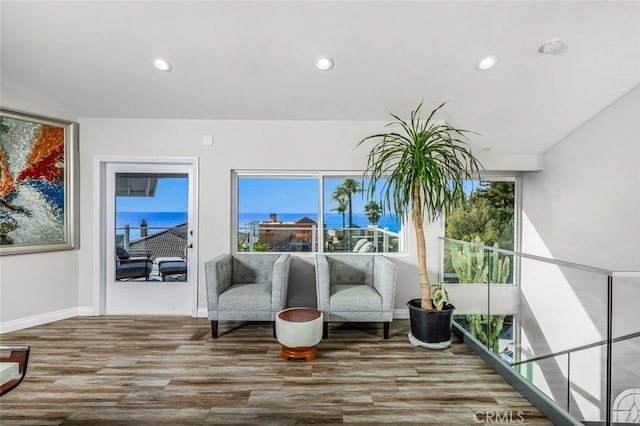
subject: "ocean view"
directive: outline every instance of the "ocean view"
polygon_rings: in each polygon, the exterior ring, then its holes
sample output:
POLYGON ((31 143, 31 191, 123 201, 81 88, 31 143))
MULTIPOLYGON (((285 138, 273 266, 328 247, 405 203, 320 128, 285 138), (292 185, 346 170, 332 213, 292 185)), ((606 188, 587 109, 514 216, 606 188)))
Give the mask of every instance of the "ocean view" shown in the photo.
POLYGON ((132 228, 130 232, 130 239, 135 239, 140 237, 140 232, 139 228, 140 224, 143 219, 147 222, 148 230, 149 235, 159 232, 167 228, 173 227, 187 222, 187 212, 116 212, 116 222, 117 234, 123 234, 123 228, 127 223, 132 228), (151 229, 153 228, 164 228, 162 229, 151 229))
MULTIPOLYGON (((149 230, 148 235, 161 231, 165 228, 176 226, 187 222, 187 212, 117 212, 116 217, 116 226, 118 229, 117 234, 123 234, 122 228, 127 224, 131 225, 130 238, 133 239, 139 238, 140 234, 139 229, 132 229, 139 227, 142 220, 146 220, 149 230), (151 229, 153 228, 164 228, 162 229, 151 229)), ((242 229, 248 224, 253 221, 269 221, 270 213, 239 213, 238 228, 242 229)), ((319 220, 317 214, 307 213, 278 213, 278 221, 296 221, 306 216, 315 221, 319 220)), ((399 221, 393 219, 393 217, 387 215, 380 218, 377 225, 382 228, 386 227, 393 232, 399 232, 401 226, 399 221)), ((342 228, 342 216, 337 213, 325 214, 325 222, 327 229, 333 229, 342 228)), ((353 214, 353 221, 356 226, 366 228, 369 222, 364 214, 353 214)), ((348 222, 348 216, 344 218, 348 222)))

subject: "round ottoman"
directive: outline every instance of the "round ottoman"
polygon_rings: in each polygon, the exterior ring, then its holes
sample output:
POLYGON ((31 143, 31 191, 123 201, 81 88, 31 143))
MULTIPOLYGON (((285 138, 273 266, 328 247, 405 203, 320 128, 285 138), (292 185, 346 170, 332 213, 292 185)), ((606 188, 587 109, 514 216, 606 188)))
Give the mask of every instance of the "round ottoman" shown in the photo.
POLYGON ((282 345, 281 352, 281 357, 286 360, 303 358, 307 361, 313 360, 317 355, 317 345, 321 341, 323 332, 323 316, 321 312, 312 308, 290 308, 279 312, 276 317, 275 323, 277 340, 282 345))

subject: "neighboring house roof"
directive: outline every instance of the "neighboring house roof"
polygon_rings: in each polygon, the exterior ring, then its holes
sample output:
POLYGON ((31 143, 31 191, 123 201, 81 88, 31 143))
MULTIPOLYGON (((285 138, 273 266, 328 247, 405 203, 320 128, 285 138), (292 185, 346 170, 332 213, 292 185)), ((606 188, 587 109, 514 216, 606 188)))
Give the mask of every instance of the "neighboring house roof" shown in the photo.
POLYGON ((306 216, 305 216, 302 218, 295 222, 298 223, 307 223, 316 224, 317 222, 310 218, 306 216))
POLYGON ((140 238, 131 241, 129 245, 129 251, 133 256, 137 253, 150 253, 153 260, 159 257, 186 257, 187 229, 187 222, 186 223, 140 238))

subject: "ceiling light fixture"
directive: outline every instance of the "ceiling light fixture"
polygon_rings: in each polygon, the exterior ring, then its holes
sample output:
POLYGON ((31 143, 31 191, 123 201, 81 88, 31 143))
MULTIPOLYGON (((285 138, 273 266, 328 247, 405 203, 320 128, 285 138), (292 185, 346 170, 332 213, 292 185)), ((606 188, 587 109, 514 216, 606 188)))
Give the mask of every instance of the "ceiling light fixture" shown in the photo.
POLYGON ((334 67, 334 62, 331 58, 327 57, 321 57, 316 60, 316 66, 319 70, 326 71, 330 70, 334 67))
POLYGON ((172 70, 172 66, 169 62, 165 60, 160 58, 156 58, 153 62, 153 66, 157 69, 161 71, 168 72, 172 70))
POLYGON ((480 71, 483 71, 488 70, 492 68, 496 65, 498 61, 497 57, 493 56, 489 56, 482 58, 478 63, 477 61, 475 68, 480 71))
POLYGON ((556 55, 562 53, 566 49, 566 45, 559 39, 551 39, 540 46, 538 50, 539 53, 548 54, 554 54, 556 55))

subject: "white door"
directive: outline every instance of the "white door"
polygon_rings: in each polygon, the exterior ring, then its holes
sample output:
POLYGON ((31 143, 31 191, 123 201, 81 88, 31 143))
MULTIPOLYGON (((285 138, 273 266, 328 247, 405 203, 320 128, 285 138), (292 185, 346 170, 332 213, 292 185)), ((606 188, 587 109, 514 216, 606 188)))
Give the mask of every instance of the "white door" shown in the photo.
POLYGON ((105 177, 105 226, 103 251, 105 258, 103 270, 105 274, 104 314, 147 314, 196 316, 197 306, 197 271, 195 187, 196 164, 144 162, 107 162, 105 177))

